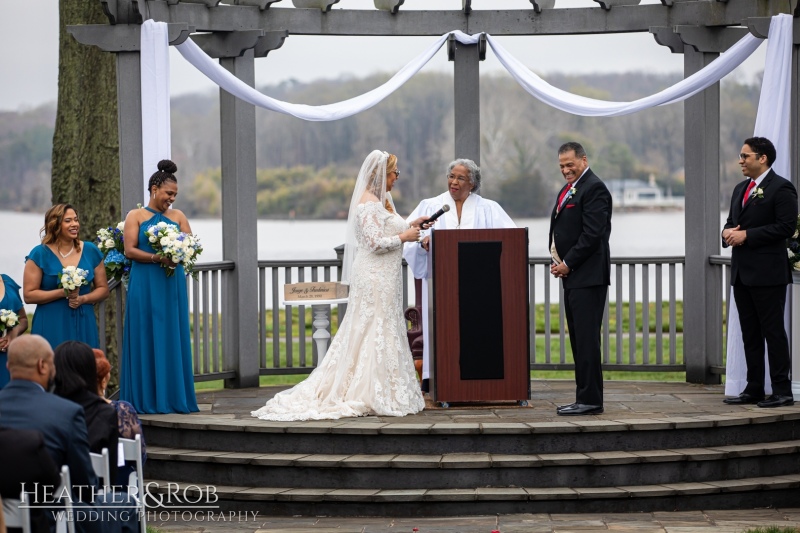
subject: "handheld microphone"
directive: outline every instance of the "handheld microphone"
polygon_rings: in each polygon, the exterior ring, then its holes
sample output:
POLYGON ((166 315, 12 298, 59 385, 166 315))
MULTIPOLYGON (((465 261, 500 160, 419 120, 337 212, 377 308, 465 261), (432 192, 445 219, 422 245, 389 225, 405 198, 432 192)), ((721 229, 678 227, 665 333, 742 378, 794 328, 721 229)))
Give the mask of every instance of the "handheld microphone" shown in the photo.
POLYGON ((437 211, 425 222, 422 224, 427 225, 429 225, 441 216, 448 211, 449 211, 450 207, 448 204, 445 204, 437 211))

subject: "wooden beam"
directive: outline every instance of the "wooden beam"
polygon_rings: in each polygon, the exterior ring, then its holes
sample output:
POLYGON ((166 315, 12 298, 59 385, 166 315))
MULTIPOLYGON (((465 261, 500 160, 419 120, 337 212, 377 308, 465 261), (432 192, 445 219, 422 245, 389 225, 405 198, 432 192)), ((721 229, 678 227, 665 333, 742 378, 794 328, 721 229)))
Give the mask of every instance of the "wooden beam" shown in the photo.
POLYGON ((262 10, 257 6, 222 4, 212 9, 200 4, 180 2, 176 5, 168 6, 166 0, 149 0, 147 4, 151 18, 157 21, 182 22, 195 26, 200 31, 224 31, 262 29, 266 31, 287 30, 293 35, 411 36, 437 36, 449 30, 459 29, 468 33, 485 32, 494 35, 555 35, 647 32, 651 26, 673 27, 679 25, 736 26, 749 17, 766 17, 776 14, 789 12, 791 8, 785 0, 730 0, 726 3, 702 1, 675 2, 672 7, 657 4, 637 5, 618 5, 608 11, 597 7, 562 9, 544 9, 537 13, 536 9, 516 10, 474 10, 467 14, 460 11, 421 11, 401 10, 394 14, 381 10, 355 10, 339 9, 326 12, 316 9, 278 9, 262 10))

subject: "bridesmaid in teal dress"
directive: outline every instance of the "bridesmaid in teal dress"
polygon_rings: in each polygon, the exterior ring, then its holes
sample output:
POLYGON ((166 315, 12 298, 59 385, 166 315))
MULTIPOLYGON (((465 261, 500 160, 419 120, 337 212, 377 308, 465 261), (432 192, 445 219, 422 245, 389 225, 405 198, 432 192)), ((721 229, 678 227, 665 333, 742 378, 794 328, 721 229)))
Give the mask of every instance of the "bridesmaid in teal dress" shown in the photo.
POLYGON ((34 248, 26 258, 23 282, 23 295, 26 303, 37 305, 30 333, 40 335, 48 341, 53 349, 63 342, 70 340, 83 342, 93 347, 99 347, 98 329, 93 306, 106 298, 109 292, 102 252, 91 242, 82 242, 79 238, 80 224, 78 215, 74 207, 68 204, 57 204, 50 208, 45 215, 42 243, 34 248), (66 266, 75 266, 87 271, 86 279, 89 283, 66 295, 63 289, 58 287, 60 273, 66 266))
POLYGON ((168 277, 162 265, 172 266, 169 260, 158 256, 151 246, 145 233, 148 228, 162 221, 179 227, 181 232, 192 233, 188 220, 180 210, 170 208, 177 195, 176 165, 172 161, 162 160, 149 182, 150 200, 147 207, 133 210, 126 217, 124 229, 125 256, 132 261, 126 305, 120 388, 120 399, 131 403, 138 413, 186 413, 198 411, 194 389, 187 289, 183 266, 177 266, 173 276, 168 277))
POLYGON ((7 359, 7 348, 9 343, 28 329, 28 319, 19 294, 20 287, 13 279, 4 274, 0 274, 0 310, 3 309, 13 311, 18 315, 19 323, 14 327, 6 331, 5 336, 0 337, 0 390, 10 381, 10 376, 6 367, 7 359))

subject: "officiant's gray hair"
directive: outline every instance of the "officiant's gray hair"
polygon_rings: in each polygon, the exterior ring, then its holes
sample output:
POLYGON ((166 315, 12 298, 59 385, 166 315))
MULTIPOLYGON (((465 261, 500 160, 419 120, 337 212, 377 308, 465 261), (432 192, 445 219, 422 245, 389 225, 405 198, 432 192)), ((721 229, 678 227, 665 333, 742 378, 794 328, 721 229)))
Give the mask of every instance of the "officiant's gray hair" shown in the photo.
POLYGON ((463 166, 467 169, 471 183, 473 186, 471 192, 476 193, 480 192, 481 180, 481 170, 473 160, 463 158, 459 158, 451 162, 448 167, 447 174, 449 176, 455 166, 463 166))

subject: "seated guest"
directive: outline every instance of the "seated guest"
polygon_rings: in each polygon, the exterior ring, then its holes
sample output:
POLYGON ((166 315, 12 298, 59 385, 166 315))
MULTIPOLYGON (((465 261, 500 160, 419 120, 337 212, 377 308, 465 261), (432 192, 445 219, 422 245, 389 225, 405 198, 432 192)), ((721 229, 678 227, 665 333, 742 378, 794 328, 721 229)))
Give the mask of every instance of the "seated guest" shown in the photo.
MULTIPOLYGON (((516 228, 515 224, 499 204, 479 195, 481 184, 481 171, 474 161, 467 159, 456 159, 449 164, 446 175, 447 190, 438 196, 423 200, 411 214, 407 220, 411 221, 424 216, 430 217, 446 204, 450 209, 437 221, 436 230, 510 228, 516 228)), ((406 260, 415 278, 422 280, 422 291, 423 337, 424 341, 423 354, 422 389, 428 393, 428 382, 430 372, 428 318, 428 293, 427 280, 429 276, 428 258, 430 235, 427 229, 421 235, 420 242, 408 242, 404 244, 403 256, 406 260)))
MULTIPOLYGON (((8 349, 8 367, 11 377, 9 384, 0 391, 0 425, 13 428, 36 430, 42 434, 45 445, 55 465, 65 465, 69 467, 73 491, 73 502, 79 502, 81 496, 88 501, 92 496, 91 491, 77 490, 79 486, 97 487, 97 480, 91 463, 86 425, 83 410, 80 405, 46 392, 52 387, 56 374, 53 352, 48 342, 41 336, 32 334, 19 337, 10 343, 8 349)), ((82 532, 102 531, 102 523, 83 521, 76 523, 77 530, 82 532)))
POLYGON ((54 356, 56 369, 55 384, 55 394, 83 406, 88 433, 89 447, 91 452, 100 453, 104 447, 108 449, 112 480, 104 480, 105 485, 111 485, 116 476, 118 449, 117 411, 97 394, 97 371, 95 357, 90 346, 78 341, 66 341, 56 347, 54 356))
MULTIPOLYGON (((102 351, 98 349, 93 349, 97 368, 97 394, 116 410, 119 437, 134 440, 136 435, 140 435, 142 447, 142 464, 146 459, 146 449, 141 421, 134 407, 128 402, 121 400, 113 401, 106 399, 106 389, 110 379, 111 365, 102 351)), ((119 467, 117 477, 114 483, 118 485, 126 485, 130 473, 134 471, 133 464, 128 464, 124 467, 119 467)))
POLYGON ((15 281, 5 274, 0 274, 0 310, 7 310, 12 311, 18 315, 19 322, 12 328, 8 329, 3 337, 0 337, 0 390, 4 387, 10 379, 6 365, 7 361, 7 356, 6 351, 9 343, 18 336, 25 332, 28 327, 28 319, 19 294, 20 287, 15 281))
MULTIPOLYGON (((59 470, 46 449, 43 436, 39 431, 0 427, 0 473, 0 496, 5 499, 19 499, 24 484, 26 492, 38 493, 29 497, 29 502, 45 501, 45 487, 49 487, 51 494, 60 482, 59 470)), ((49 525, 44 510, 30 509, 32 532, 49 533, 49 525)), ((10 532, 15 532, 18 528, 10 528, 10 532)))

